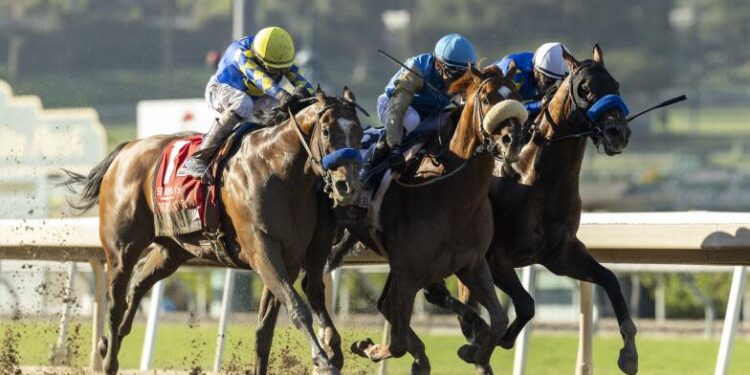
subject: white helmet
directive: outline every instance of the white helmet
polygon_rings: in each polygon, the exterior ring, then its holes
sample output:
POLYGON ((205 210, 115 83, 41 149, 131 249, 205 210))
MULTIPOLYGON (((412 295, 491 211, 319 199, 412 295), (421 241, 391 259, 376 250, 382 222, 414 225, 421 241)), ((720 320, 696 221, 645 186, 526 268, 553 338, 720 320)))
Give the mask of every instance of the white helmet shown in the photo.
POLYGON ((555 79, 562 79, 568 72, 568 66, 563 57, 563 50, 568 51, 568 50, 562 43, 556 42, 550 42, 542 45, 536 50, 533 56, 533 60, 534 68, 538 70, 546 76, 555 79))

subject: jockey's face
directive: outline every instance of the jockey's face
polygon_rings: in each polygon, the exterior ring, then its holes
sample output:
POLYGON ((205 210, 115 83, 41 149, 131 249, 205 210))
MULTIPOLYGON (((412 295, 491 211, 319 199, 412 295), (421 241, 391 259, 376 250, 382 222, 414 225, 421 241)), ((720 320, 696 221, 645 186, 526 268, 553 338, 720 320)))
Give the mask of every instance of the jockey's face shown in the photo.
POLYGON ((289 69, 290 68, 275 68, 264 65, 264 69, 266 70, 266 73, 275 79, 279 78, 282 75, 286 73, 289 69))
POLYGON ((554 85, 557 81, 556 79, 546 76, 538 70, 534 68, 534 77, 538 88, 540 92, 544 93, 550 86, 554 85))
POLYGON ((459 78, 465 73, 466 69, 460 69, 443 64, 441 61, 436 59, 435 64, 436 69, 439 73, 444 82, 448 85, 455 81, 459 78))

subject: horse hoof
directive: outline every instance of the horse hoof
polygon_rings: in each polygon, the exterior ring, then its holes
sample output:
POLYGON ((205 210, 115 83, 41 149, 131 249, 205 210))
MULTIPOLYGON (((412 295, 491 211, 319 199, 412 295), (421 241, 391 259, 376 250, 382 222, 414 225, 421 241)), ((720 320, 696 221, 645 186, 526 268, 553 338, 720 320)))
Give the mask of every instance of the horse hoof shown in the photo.
POLYGON ((97 348, 98 348, 99 355, 103 358, 105 357, 108 350, 108 340, 106 337, 102 336, 99 341, 98 344, 97 348))
POLYGON ((636 352, 631 352, 625 349, 621 349, 618 361, 618 366, 624 373, 629 375, 633 375, 637 374, 638 370, 638 356, 636 352))
POLYGON ((509 350, 513 348, 515 343, 515 340, 510 339, 506 339, 505 336, 498 341, 497 346, 499 346, 503 348, 504 349, 509 350))
POLYGON ((118 359, 114 358, 108 361, 105 357, 105 359, 103 364, 104 372, 108 375, 116 375, 118 372, 119 368, 119 364, 118 359))
POLYGON ((475 374, 478 375, 492 375, 494 374, 493 371, 489 365, 485 365, 487 366, 478 366, 477 365, 475 374))
POLYGON ((366 339, 361 341, 354 342, 351 346, 351 352, 361 357, 365 358, 369 358, 367 354, 368 349, 375 345, 371 338, 366 339))
POLYGON ((462 346, 458 349, 457 354, 464 362, 472 364, 476 363, 476 356, 479 346, 468 344, 462 346))
POLYGON ((425 365, 416 361, 412 363, 411 371, 411 375, 430 375, 431 373, 431 369, 429 365, 430 364, 425 365))

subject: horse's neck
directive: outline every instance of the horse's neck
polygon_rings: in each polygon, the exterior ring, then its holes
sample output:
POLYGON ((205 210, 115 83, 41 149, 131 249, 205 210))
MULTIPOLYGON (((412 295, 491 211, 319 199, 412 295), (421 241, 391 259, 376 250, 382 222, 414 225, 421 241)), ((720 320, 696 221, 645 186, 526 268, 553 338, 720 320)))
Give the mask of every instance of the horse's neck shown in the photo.
MULTIPOLYGON (((548 143, 542 138, 540 144, 533 140, 524 147, 520 154, 519 161, 521 176, 521 184, 531 186, 531 201, 541 205, 541 210, 577 209, 579 197, 579 179, 582 162, 585 154, 587 138, 571 139, 548 143)), ((550 103, 551 108, 563 107, 559 111, 550 110, 549 115, 541 114, 542 120, 539 127, 542 134, 534 134, 535 139, 543 134, 549 134, 549 130, 553 125, 558 126, 567 125, 570 120, 562 117, 562 113, 571 113, 564 107, 568 104, 567 91, 567 85, 561 85, 555 98, 559 106, 554 102, 550 103)))
MULTIPOLYGON (((294 180, 298 183, 314 183, 315 174, 308 162, 308 155, 297 134, 293 120, 291 118, 282 123, 262 130, 243 139, 242 147, 233 159, 240 169, 246 170, 248 176, 262 173, 268 176, 272 175, 281 176, 294 180)), ((311 132, 310 126, 305 126, 301 120, 304 116, 298 115, 301 130, 305 135, 311 132)))
POLYGON ((474 107, 473 103, 469 103, 465 107, 451 139, 449 146, 449 151, 446 157, 446 166, 448 170, 452 170, 456 168, 471 157, 479 142, 478 135, 475 127, 477 126, 474 122, 474 107))

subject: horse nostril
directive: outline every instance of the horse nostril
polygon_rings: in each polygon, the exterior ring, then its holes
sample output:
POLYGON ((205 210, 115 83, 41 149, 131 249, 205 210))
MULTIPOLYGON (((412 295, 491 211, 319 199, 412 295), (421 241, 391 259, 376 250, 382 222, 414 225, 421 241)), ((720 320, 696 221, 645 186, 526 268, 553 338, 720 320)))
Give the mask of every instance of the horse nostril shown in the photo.
POLYGON ((343 180, 339 180, 341 181, 336 181, 334 185, 335 189, 341 194, 347 194, 350 192, 350 188, 348 183, 343 180))
POLYGON ((508 145, 506 144, 510 144, 512 141, 513 140, 511 135, 504 135, 501 139, 502 143, 508 145))
POLYGON ((611 139, 617 138, 619 136, 620 132, 614 127, 608 127, 605 131, 606 136, 611 139))

